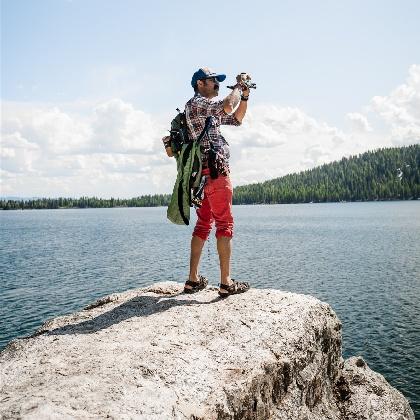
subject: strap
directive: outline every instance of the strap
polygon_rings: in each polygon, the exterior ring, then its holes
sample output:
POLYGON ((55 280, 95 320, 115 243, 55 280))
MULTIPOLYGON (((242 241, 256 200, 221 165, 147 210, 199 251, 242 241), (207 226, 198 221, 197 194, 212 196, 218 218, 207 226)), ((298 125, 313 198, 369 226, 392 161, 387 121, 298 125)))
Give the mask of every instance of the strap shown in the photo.
MULTIPOLYGON (((185 214, 184 215, 183 201, 182 196, 183 198, 183 178, 181 178, 179 182, 178 189, 178 207, 180 215, 185 225, 189 225, 189 221, 185 214)), ((182 156, 182 164, 181 162, 182 167, 184 167, 188 159, 189 152, 193 145, 192 143, 188 143, 186 147, 182 156)))
POLYGON ((239 282, 233 279, 232 278, 233 283, 231 285, 227 285, 220 283, 220 288, 226 290, 230 292, 239 290, 240 291, 249 288, 249 284, 246 282, 239 282))
POLYGON ((235 281, 234 283, 230 285, 225 285, 227 284, 220 283, 220 288, 226 290, 230 291, 231 289, 232 291, 232 287, 234 290, 235 285, 235 281))
POLYGON ((202 131, 196 141, 198 142, 202 141, 201 140, 204 136, 208 130, 209 127, 211 122, 211 117, 207 117, 205 123, 205 125, 202 131))
POLYGON ((201 179, 201 181, 198 189, 194 194, 195 197, 201 197, 203 191, 206 183, 207 178, 204 174, 201 179))
MULTIPOLYGON (((210 125, 211 119, 210 115, 209 117, 206 118, 205 125, 202 131, 199 136, 195 141, 199 143, 206 133, 210 125)), ((189 116, 188 107, 185 107, 184 111, 186 124, 187 124, 187 128, 189 125, 189 120, 190 120, 189 116)))
POLYGON ((189 286, 194 287, 200 284, 201 282, 202 281, 196 282, 194 282, 190 280, 188 280, 184 283, 189 286))
POLYGON ((194 287, 201 286, 206 283, 207 280, 203 275, 199 275, 199 281, 197 282, 190 280, 188 280, 184 283, 187 285, 194 287))

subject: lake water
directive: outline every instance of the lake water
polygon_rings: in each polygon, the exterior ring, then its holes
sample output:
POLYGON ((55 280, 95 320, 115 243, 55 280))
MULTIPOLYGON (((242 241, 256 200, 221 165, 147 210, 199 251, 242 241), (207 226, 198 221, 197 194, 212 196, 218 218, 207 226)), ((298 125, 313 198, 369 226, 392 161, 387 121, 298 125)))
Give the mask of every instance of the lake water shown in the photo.
MULTIPOLYGON (((250 281, 254 288, 272 288, 313 295, 330 304, 343 322, 343 356, 362 355, 373 369, 381 373, 409 399, 416 414, 420 416, 420 201, 402 202, 337 203, 258 206, 234 206, 234 214, 236 218, 232 274, 234 278, 250 281)), ((79 310, 101 296, 166 280, 182 281, 186 279, 191 227, 175 226, 166 221, 166 208, 122 208, 110 209, 7 211, 0 212, 1 251, 0 258, 0 349, 11 339, 33 333, 47 319, 79 310)), ((218 281, 218 264, 213 234, 204 250, 201 271, 215 286, 218 281)))

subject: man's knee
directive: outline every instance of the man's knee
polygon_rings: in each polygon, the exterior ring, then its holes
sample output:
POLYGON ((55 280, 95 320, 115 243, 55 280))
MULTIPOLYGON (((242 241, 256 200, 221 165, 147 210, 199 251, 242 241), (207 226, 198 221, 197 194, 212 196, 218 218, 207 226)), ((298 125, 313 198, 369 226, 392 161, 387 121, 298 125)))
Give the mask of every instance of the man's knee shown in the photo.
POLYGON ((208 239, 209 235, 211 230, 205 231, 195 231, 195 229, 192 235, 194 238, 194 236, 199 238, 205 241, 208 239))
POLYGON ((232 221, 219 223, 216 222, 216 238, 223 237, 233 238, 233 218, 232 221))
POLYGON ((212 224, 210 221, 205 223, 204 224, 203 220, 198 220, 193 232, 192 236, 196 236, 204 240, 205 241, 207 240, 210 234, 212 226, 212 224))

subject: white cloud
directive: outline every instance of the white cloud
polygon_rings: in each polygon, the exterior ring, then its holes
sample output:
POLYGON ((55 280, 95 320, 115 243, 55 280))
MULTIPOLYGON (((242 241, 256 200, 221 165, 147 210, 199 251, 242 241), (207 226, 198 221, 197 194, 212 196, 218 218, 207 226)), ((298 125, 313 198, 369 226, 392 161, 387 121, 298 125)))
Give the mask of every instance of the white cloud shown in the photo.
MULTIPOLYGON (((90 127, 79 118, 72 117, 56 107, 44 107, 25 105, 21 106, 14 104, 10 105, 6 102, 3 106, 2 127, 2 137, 6 135, 6 140, 11 134, 18 135, 26 141, 42 150, 45 154, 57 154, 74 153, 79 150, 86 148, 86 143, 90 136, 90 127)), ((13 139, 13 141, 22 142, 21 140, 13 139)), ((18 147, 16 142, 14 147, 18 147)))
POLYGON ((165 128, 159 120, 119 99, 113 99, 94 106, 88 115, 65 112, 57 106, 3 103, 1 153, 2 185, 1 194, 53 196, 69 194, 74 196, 102 194, 106 196, 138 195, 143 193, 166 192, 169 188, 161 183, 160 177, 170 178, 170 174, 174 175, 174 162, 164 158, 161 139, 165 128), (155 176, 154 171, 159 173, 159 178, 155 176))
POLYGON ((32 162, 39 153, 39 146, 35 143, 30 142, 26 139, 22 137, 21 133, 17 132, 12 132, 14 133, 2 135, 2 142, 0 151, 1 161, 1 169, 14 173, 32 173, 33 171, 32 162))
POLYGON ((416 143, 420 142, 420 65, 412 65, 409 70, 409 75, 405 83, 399 86, 387 96, 375 96, 371 101, 371 110, 379 115, 387 126, 391 128, 390 134, 393 145, 403 145, 416 143))
POLYGON ((366 116, 363 115, 359 113, 349 113, 348 112, 347 117, 349 119, 352 124, 352 129, 357 132, 368 132, 372 131, 372 128, 371 128, 367 119, 366 116))
POLYGON ((234 184, 241 184, 260 181, 313 167, 320 164, 332 161, 346 155, 360 151, 360 145, 340 130, 314 118, 308 115, 298 108, 280 107, 273 105, 259 105, 251 107, 241 127, 225 127, 224 131, 230 143, 232 151, 231 165, 234 184))
MULTIPOLYGON (((53 105, 3 102, 1 156, 1 194, 31 196, 93 195, 107 197, 128 197, 151 193, 171 192, 176 174, 175 161, 166 157, 162 146, 161 137, 166 134, 172 115, 151 115, 120 99, 114 99, 92 104, 83 100, 73 104, 53 105)), ((350 130, 344 130, 314 118, 298 108, 268 104, 253 105, 252 100, 242 127, 223 127, 223 131, 231 147, 232 178, 234 185, 260 181, 302 170, 368 150, 400 144, 412 144, 420 141, 420 66, 411 66, 407 81, 386 96, 375 96, 366 110, 346 114, 351 124, 350 130), (378 117, 386 124, 388 131, 380 131, 373 123, 378 117)))
POLYGON ((131 104, 128 104, 119 99, 115 99, 99 105, 94 109, 94 116, 92 122, 92 136, 90 140, 90 146, 93 150, 98 151, 121 153, 140 153, 138 154, 153 153, 155 144, 154 136, 158 134, 156 130, 158 129, 151 116, 139 110, 135 110, 131 104))

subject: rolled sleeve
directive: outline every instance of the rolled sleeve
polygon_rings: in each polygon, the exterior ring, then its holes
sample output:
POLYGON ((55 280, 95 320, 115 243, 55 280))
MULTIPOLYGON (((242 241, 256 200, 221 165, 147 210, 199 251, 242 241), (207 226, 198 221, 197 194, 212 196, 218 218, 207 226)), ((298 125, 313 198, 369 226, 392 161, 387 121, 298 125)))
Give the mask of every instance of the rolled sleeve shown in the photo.
POLYGON ((221 125, 230 125, 237 126, 241 125, 241 122, 233 115, 235 114, 229 114, 223 113, 225 114, 221 116, 221 125))
POLYGON ((208 99, 201 96, 197 96, 194 100, 191 105, 191 112, 196 115, 200 116, 205 117, 213 116, 220 117, 225 114, 224 109, 223 100, 219 101, 212 101, 208 99))

